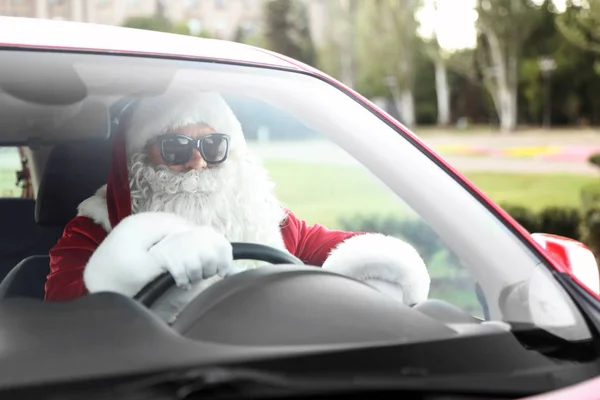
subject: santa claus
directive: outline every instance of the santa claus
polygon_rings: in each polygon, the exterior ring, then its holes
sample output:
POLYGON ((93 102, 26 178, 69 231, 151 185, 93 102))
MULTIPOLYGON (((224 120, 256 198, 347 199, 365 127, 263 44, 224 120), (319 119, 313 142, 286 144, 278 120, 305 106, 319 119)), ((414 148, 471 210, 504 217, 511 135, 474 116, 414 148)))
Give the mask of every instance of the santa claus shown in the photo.
POLYGON ((307 264, 328 269, 368 283, 410 305, 425 300, 428 295, 430 279, 424 262, 413 247, 398 239, 382 235, 331 230, 319 225, 310 226, 283 207, 274 194, 274 186, 263 166, 247 147, 241 125, 223 98, 218 93, 172 90, 163 95, 140 100, 121 123, 114 142, 112 165, 108 183, 79 205, 77 217, 69 222, 62 237, 50 252, 50 272, 46 285, 46 301, 72 300, 91 292, 110 291, 132 297, 151 281, 166 271, 172 275, 177 285, 155 309, 166 319, 171 319, 200 291, 213 282, 239 270, 232 258, 232 242, 247 242, 263 244, 287 251, 307 264))

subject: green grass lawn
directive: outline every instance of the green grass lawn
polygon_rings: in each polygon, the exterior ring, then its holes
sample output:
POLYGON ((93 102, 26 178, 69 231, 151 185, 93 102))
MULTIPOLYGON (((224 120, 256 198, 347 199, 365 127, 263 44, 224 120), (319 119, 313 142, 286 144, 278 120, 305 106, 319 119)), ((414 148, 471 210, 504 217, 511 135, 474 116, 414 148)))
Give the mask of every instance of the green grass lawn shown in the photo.
MULTIPOLYGON (((339 227, 339 217, 361 214, 403 214, 403 203, 394 194, 375 180, 363 170, 355 167, 337 166, 325 166, 287 162, 271 162, 266 165, 277 185, 276 191, 282 201, 300 217, 311 223, 318 222, 333 227, 339 227)), ((575 175, 518 174, 506 173, 467 173, 467 178, 498 203, 509 203, 539 209, 549 206, 579 206, 579 191, 585 185, 596 182, 600 183, 600 179, 592 177, 575 175)))
POLYGON ((501 173, 466 173, 467 178, 497 203, 507 203, 524 206, 536 210, 550 206, 571 206, 578 207, 580 203, 580 194, 581 188, 589 184, 600 184, 600 178, 590 176, 562 174, 523 174, 501 173))

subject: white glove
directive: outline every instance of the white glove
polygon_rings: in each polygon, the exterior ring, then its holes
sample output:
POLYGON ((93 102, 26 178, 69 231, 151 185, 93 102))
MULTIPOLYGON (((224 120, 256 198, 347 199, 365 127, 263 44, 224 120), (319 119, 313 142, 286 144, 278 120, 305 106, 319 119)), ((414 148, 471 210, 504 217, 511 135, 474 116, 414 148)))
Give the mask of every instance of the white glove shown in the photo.
POLYGON ((209 227, 194 225, 171 213, 148 212, 134 215, 123 220, 114 228, 92 255, 83 273, 84 283, 90 293, 104 291, 116 292, 131 297, 138 293, 142 288, 167 270, 171 274, 180 288, 189 288, 191 284, 218 275, 224 277, 234 272, 232 247, 225 237, 209 227))

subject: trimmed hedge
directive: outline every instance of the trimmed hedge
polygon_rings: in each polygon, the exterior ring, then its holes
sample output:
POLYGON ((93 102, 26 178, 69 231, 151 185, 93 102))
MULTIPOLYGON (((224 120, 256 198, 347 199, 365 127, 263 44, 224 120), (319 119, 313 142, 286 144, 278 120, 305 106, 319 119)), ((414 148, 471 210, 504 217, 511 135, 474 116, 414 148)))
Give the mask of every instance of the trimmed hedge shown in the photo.
POLYGON ((437 235, 431 228, 420 219, 408 218, 402 218, 394 216, 383 217, 378 215, 370 216, 358 215, 349 219, 344 218, 340 220, 343 229, 351 231, 378 233, 396 237, 406 241, 412 244, 427 263, 437 257, 439 252, 446 248, 437 235))
POLYGON ((593 165, 600 168, 600 153, 595 153, 588 157, 588 162, 593 165))
MULTIPOLYGON (((405 240, 415 247, 427 265, 432 279, 430 296, 449 301, 476 315, 483 316, 483 306, 476 295, 475 284, 458 259, 425 222, 419 219, 394 216, 365 216, 359 215, 353 218, 340 220, 342 227, 347 230, 380 233, 405 240)), ((549 207, 537 212, 521 206, 506 204, 500 206, 531 233, 545 233, 563 236, 583 242, 600 258, 600 185, 582 190, 582 203, 587 204, 581 209, 574 207, 549 207)))
MULTIPOLYGON (((595 255, 600 265, 600 184, 583 188, 581 195, 582 201, 582 207, 548 207, 539 211, 534 211, 522 206, 507 204, 501 204, 502 208, 531 233, 542 233, 553 234, 576 240, 586 244, 595 255)), ((460 263, 457 257, 449 251, 434 231, 420 219, 402 218, 395 216, 384 217, 376 216, 358 216, 351 219, 343 219, 341 223, 344 229, 353 231, 374 232, 394 236, 407 241, 413 245, 421 255, 426 263, 433 266, 437 264, 450 266, 454 269, 460 269, 460 263)))
MULTIPOLYGON (((583 187, 581 191, 582 215, 582 222, 580 227, 581 237, 581 241, 586 244, 595 255, 600 265, 600 183, 583 187)), ((592 157, 593 158, 600 163, 600 153, 596 158, 592 157)))
POLYGON ((573 207, 549 207, 537 212, 533 211, 521 206, 505 205, 500 206, 526 229, 531 233, 545 233, 558 235, 581 241, 582 241, 582 234, 581 229, 583 220, 581 211, 577 208, 573 207))
MULTIPOLYGON (((600 240, 600 207, 591 209, 585 216, 580 209, 573 207, 549 207, 537 212, 521 206, 504 204, 500 206, 531 233, 545 233, 558 235, 584 242, 586 233, 596 235, 600 240)), ((397 237, 409 241, 419 252, 426 259, 434 258, 439 251, 446 248, 434 231, 420 219, 404 218, 393 216, 384 217, 378 216, 367 216, 359 215, 353 218, 340 220, 343 229, 354 231, 373 232, 397 237)))

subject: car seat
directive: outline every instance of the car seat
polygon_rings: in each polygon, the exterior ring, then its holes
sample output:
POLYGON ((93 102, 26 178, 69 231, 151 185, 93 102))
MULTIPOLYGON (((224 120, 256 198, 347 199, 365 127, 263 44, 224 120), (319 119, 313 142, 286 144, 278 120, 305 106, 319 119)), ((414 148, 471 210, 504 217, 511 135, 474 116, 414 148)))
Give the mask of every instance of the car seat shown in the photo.
MULTIPOLYGON (((94 140, 90 141, 57 145, 50 153, 41 181, 35 206, 35 220, 39 229, 46 229, 53 230, 58 233, 49 248, 53 245, 60 236, 66 225, 77 213, 77 207, 81 202, 95 193, 97 189, 107 182, 110 166, 112 144, 110 140, 94 140)), ((49 272, 49 258, 47 250, 24 259, 11 270, 0 284, 0 300, 15 297, 31 297, 40 299, 44 298, 46 278, 49 272)), ((21 222, 15 221, 15 227, 20 226, 21 222)))
POLYGON ((62 228, 53 226, 42 227, 37 224, 35 218, 35 200, 26 198, 0 198, 0 205, 0 282, 10 272, 15 265, 28 256, 36 254, 47 254, 50 248, 55 244, 62 234, 62 228))

